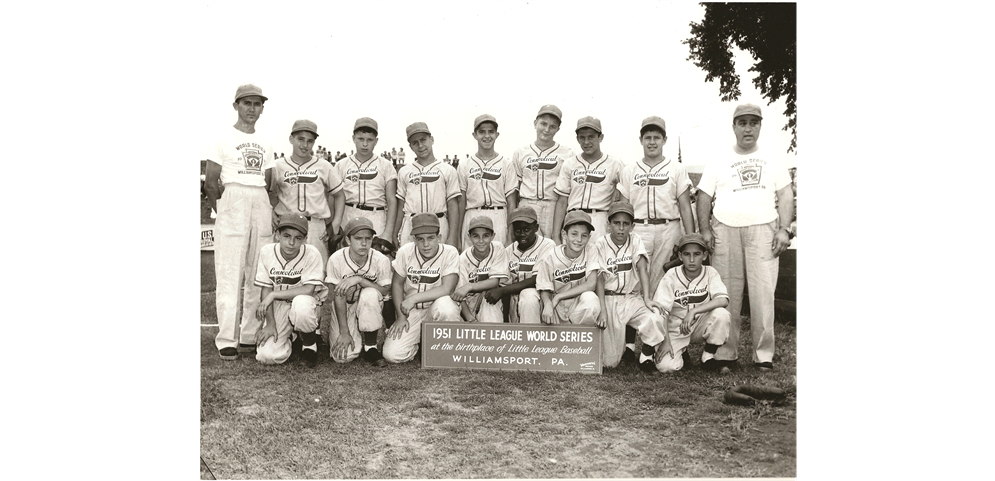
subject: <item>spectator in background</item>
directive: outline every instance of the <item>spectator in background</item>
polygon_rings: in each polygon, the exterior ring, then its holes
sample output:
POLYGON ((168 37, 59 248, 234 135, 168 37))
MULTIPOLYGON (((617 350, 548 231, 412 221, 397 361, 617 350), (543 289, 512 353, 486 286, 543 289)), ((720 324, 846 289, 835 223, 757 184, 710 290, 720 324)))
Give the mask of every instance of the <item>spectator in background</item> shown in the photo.
POLYGON ((453 157, 452 162, 452 166, 455 168, 457 168, 459 164, 459 159, 457 154, 454 154, 453 157))
POLYGON ((448 155, 447 154, 443 160, 446 164, 452 165, 452 163, 448 155))
POLYGON ((404 147, 400 147, 398 153, 398 163, 402 165, 404 164, 405 160, 405 154, 403 148, 404 147))

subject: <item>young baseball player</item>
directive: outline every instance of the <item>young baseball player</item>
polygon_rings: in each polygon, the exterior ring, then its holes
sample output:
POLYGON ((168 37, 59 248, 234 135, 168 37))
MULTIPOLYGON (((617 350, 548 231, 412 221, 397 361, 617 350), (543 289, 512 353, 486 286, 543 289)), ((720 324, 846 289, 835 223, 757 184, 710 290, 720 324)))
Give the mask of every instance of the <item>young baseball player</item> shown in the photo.
POLYGON ((273 205, 274 224, 280 216, 295 214, 305 217, 309 223, 309 231, 307 243, 318 249, 324 265, 327 261, 329 254, 327 244, 329 236, 338 232, 342 217, 344 201, 342 178, 334 167, 323 159, 310 153, 318 136, 316 124, 309 120, 296 120, 293 125, 289 140, 293 147, 290 159, 282 159, 276 162, 274 168, 275 181, 273 187, 276 194, 273 205))
POLYGON ((679 371, 685 364, 690 364, 690 356, 685 352, 690 343, 705 343, 701 358, 703 368, 712 371, 729 372, 729 368, 724 366, 715 358, 715 353, 729 338, 731 326, 731 314, 726 308, 729 304, 727 290, 715 268, 703 265, 708 255, 707 243, 700 234, 687 234, 680 239, 679 249, 682 266, 668 271, 664 276, 654 296, 655 300, 664 307, 670 346, 664 346, 661 350, 662 357, 656 367, 663 372, 679 371))
POLYGON ((555 247, 553 241, 538 234, 539 226, 536 213, 532 207, 525 206, 512 211, 509 218, 512 233, 516 240, 504 250, 509 263, 509 284, 486 291, 484 298, 487 303, 492 304, 502 303, 508 315, 509 322, 518 323, 539 324, 541 320, 541 299, 536 287, 536 267, 540 260, 547 257, 555 247))
MULTIPOLYGON (((608 207, 616 198, 616 188, 623 163, 615 157, 602 153, 600 145, 604 137, 599 119, 589 116, 579 119, 575 131, 582 153, 565 160, 555 186, 554 191, 558 196, 554 211, 553 232, 559 232, 567 211, 582 210, 590 215, 594 225, 601 226, 608 224, 608 207)), ((553 240, 560 243, 558 239, 553 240)))
POLYGON ((601 304, 595 291, 598 276, 588 274, 596 269, 596 263, 588 246, 590 235, 595 229, 588 214, 582 211, 574 211, 567 214, 561 234, 564 242, 552 250, 552 253, 541 260, 538 267, 536 287, 542 298, 542 322, 546 324, 570 323, 575 324, 595 324, 601 311, 601 304))
POLYGON ((460 310, 450 296, 458 281, 458 253, 454 246, 441 244, 439 217, 428 213, 420 213, 412 217, 411 234, 415 240, 399 248, 393 263, 392 295, 396 312, 396 320, 388 330, 383 349, 383 358, 392 363, 400 363, 412 360, 418 352, 422 322, 460 322, 460 310))
POLYGON ((433 152, 434 139, 425 123, 417 121, 405 128, 409 145, 416 156, 415 162, 403 166, 398 173, 397 197, 404 212, 396 220, 392 230, 390 240, 398 239, 398 246, 411 242, 412 218, 415 214, 426 213, 436 215, 440 220, 442 238, 445 243, 459 250, 461 235, 459 228, 462 218, 459 199, 461 195, 456 171, 449 165, 436 159, 433 152))
MULTIPOLYGON (((338 171, 344 182, 345 219, 364 217, 372 221, 375 231, 383 237, 394 226, 398 211, 397 190, 397 172, 390 161, 373 153, 378 141, 378 123, 373 119, 364 116, 355 121, 352 139, 356 148, 355 153, 337 164, 338 171)), ((397 242, 392 238, 387 238, 392 243, 397 242)))
MULTIPOLYGON (((508 199, 517 187, 517 176, 509 162, 494 150, 495 143, 499 135, 496 119, 492 115, 484 114, 474 119, 473 137, 477 142, 478 150, 475 155, 459 165, 457 169, 459 184, 462 195, 460 202, 465 213, 461 225, 466 226, 472 217, 485 216, 491 219, 494 226, 494 239, 504 246, 508 244, 510 239, 507 233, 507 211, 508 199)), ((471 246, 469 237, 464 237, 463 246, 471 246)))
POLYGON ((512 156, 511 161, 518 180, 518 188, 511 198, 509 206, 511 209, 527 205, 534 209, 540 221, 540 233, 551 238, 558 236, 558 232, 553 230, 553 216, 557 197, 554 187, 564 161, 573 156, 573 152, 567 147, 554 142, 554 137, 560 128, 562 113, 556 105, 544 105, 540 109, 534 122, 536 133, 536 140, 531 144, 516 150, 512 156))
POLYGON ((468 247, 459 257, 459 282, 451 298, 460 305, 462 317, 468 322, 489 322, 500 323, 504 322, 502 304, 484 302, 484 292, 499 286, 500 282, 507 280, 509 276, 508 265, 503 243, 494 240, 494 224, 490 217, 479 216, 470 220, 467 228, 469 235, 468 247))
POLYGON ((349 240, 349 246, 332 254, 327 262, 325 282, 333 296, 334 315, 329 334, 330 346, 330 357, 336 362, 342 363, 354 360, 362 352, 366 360, 380 367, 387 365, 376 343, 378 332, 384 327, 383 308, 385 300, 389 298, 392 272, 389 258, 380 252, 371 248, 376 232, 373 222, 367 217, 355 217, 348 221, 343 233, 349 240))
POLYGON ((255 335, 260 324, 255 315, 261 292, 253 281, 255 275, 260 245, 272 241, 273 235, 272 209, 268 193, 272 185, 273 149, 256 131, 255 125, 264 108, 267 99, 258 86, 247 84, 238 87, 232 105, 239 118, 234 125, 217 135, 216 142, 205 155, 205 190, 210 207, 216 212, 215 238, 216 303, 219 331, 215 340, 221 359, 235 361, 240 353, 251 353, 255 348, 255 335))
POLYGON ((660 314, 664 311, 663 306, 653 301, 648 288, 647 259, 646 249, 638 236, 632 233, 633 206, 626 202, 614 202, 608 209, 608 234, 595 240, 592 248, 599 273, 595 290, 601 303, 601 312, 596 323, 605 330, 602 339, 603 364, 607 367, 614 367, 618 365, 625 349, 626 328, 632 328, 639 332, 643 340, 643 351, 639 361, 640 368, 646 371, 654 371, 656 362, 660 355, 654 348, 662 343, 666 337, 664 320, 660 314))
POLYGON ((279 242, 263 246, 260 252, 258 265, 254 283, 261 289, 261 297, 256 313, 263 325, 256 333, 257 348, 256 360, 264 364, 281 364, 291 357, 293 338, 299 338, 302 344, 301 358, 312 367, 317 361, 317 330, 320 305, 328 293, 322 281, 323 271, 321 258, 316 248, 306 243, 310 222, 303 216, 292 214, 279 217, 277 229, 279 242))

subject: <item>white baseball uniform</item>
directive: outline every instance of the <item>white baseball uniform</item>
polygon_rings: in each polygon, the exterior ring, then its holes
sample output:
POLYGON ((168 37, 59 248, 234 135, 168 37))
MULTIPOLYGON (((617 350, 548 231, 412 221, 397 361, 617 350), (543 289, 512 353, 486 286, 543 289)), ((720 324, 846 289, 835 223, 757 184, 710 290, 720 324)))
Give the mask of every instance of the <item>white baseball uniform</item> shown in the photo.
POLYGON ((677 201, 678 196, 689 189, 692 183, 683 164, 665 158, 651 168, 642 160, 623 167, 618 185, 618 189, 622 196, 633 205, 635 217, 633 231, 643 241, 649 255, 648 271, 650 278, 650 292, 654 292, 664 274, 664 265, 670 260, 674 246, 679 242, 681 236, 685 234, 677 201))
POLYGON ((280 216, 291 214, 301 215, 307 218, 308 224, 307 244, 316 247, 321 255, 323 263, 327 261, 329 255, 326 243, 320 240, 326 229, 326 219, 332 218, 332 206, 328 205, 326 194, 336 194, 343 189, 343 182, 337 171, 330 163, 316 156, 312 156, 306 163, 298 165, 291 159, 280 159, 275 162, 273 174, 274 178, 273 187, 278 196, 278 202, 274 209, 275 213, 280 216))
MULTIPOLYGON (((507 238, 507 222, 506 197, 517 188, 517 176, 509 161, 499 154, 494 158, 486 161, 481 160, 474 154, 466 161, 459 164, 457 171, 460 189, 466 201, 466 209, 462 226, 468 226, 471 219, 478 216, 486 216, 491 218, 494 228, 495 240, 499 241, 503 246, 507 238)), ((470 246, 469 234, 465 232, 463 246, 470 246)))
MULTIPOLYGON (((457 287, 496 278, 505 281, 509 278, 509 267, 503 243, 498 241, 492 241, 490 253, 482 260, 478 260, 474 254, 472 245, 459 256, 459 280, 457 287)), ((484 298, 484 292, 476 292, 468 295, 465 301, 475 313, 479 322, 486 322, 503 323, 502 303, 489 304, 484 298)))
POLYGON ((636 269, 636 265, 639 258, 647 259, 646 250, 638 235, 630 233, 624 245, 618 247, 609 234, 593 241, 594 260, 597 264, 598 274, 603 276, 607 324, 602 337, 602 362, 607 367, 617 367, 625 348, 625 326, 630 325, 638 331, 645 345, 655 346, 663 341, 665 325, 663 317, 647 308, 639 287, 641 280, 636 269))
MULTIPOLYGON (((537 291, 549 291, 554 294, 573 287, 584 282, 589 274, 597 275, 597 265, 590 245, 575 259, 568 258, 565 253, 566 245, 559 245, 554 248, 551 253, 540 260, 538 267, 536 286, 537 291)), ((592 290, 575 297, 561 301, 554 307, 554 313, 560 323, 585 324, 595 324, 597 317, 600 312, 600 303, 596 294, 592 290)))
MULTIPOLYGON (((523 251, 519 249, 519 242, 515 241, 504 249, 509 263, 509 284, 524 281, 536 275, 538 262, 549 255, 556 246, 552 240, 536 233, 536 240, 531 247, 523 251)), ((541 324, 541 299, 535 287, 521 290, 517 295, 510 296, 509 311, 509 323, 518 323, 541 324)))
POLYGON ((386 224, 386 210, 387 206, 386 189, 389 182, 397 180, 397 172, 389 161, 378 155, 374 155, 365 162, 360 162, 355 155, 351 155, 337 164, 336 168, 344 183, 345 207, 343 219, 349 219, 357 217, 365 217, 371 220, 378 235, 384 237, 388 235, 390 230, 386 224))
POLYGON ((267 287, 277 291, 286 290, 309 285, 315 286, 314 294, 310 295, 299 295, 290 300, 276 300, 272 303, 277 335, 275 339, 268 339, 257 347, 256 360, 265 364, 279 364, 285 362, 291 354, 291 335, 293 331, 308 333, 317 330, 320 305, 327 295, 327 289, 322 282, 323 274, 322 260, 318 251, 312 246, 304 244, 294 259, 285 259, 280 251, 280 243, 264 245, 259 254, 259 260, 254 283, 257 288, 267 287))
MULTIPOLYGON (((458 274, 458 253, 455 247, 440 243, 438 251, 434 257, 427 259, 421 256, 413 242, 409 242, 399 248, 392 264, 393 271, 405 278, 403 289, 404 298, 442 286, 444 276, 458 274)), ((383 346, 383 356, 388 362, 399 363, 410 361, 416 355, 420 341, 421 325, 422 321, 441 322, 462 322, 459 308, 449 295, 445 295, 433 301, 419 303, 407 313, 408 329, 396 340, 388 336, 383 346)))
POLYGON ((440 236, 443 242, 447 239, 449 227, 447 217, 447 202, 461 195, 458 178, 456 171, 452 166, 441 161, 437 160, 428 166, 423 166, 417 161, 402 167, 398 172, 397 197, 400 201, 403 218, 402 226, 399 235, 399 246, 412 242, 411 233, 411 216, 420 213, 430 213, 438 216, 440 223, 440 236))
POLYGON ((558 195, 567 197, 567 207, 566 212, 573 210, 582 210, 590 215, 596 230, 591 238, 592 241, 605 234, 608 219, 607 214, 608 208, 612 201, 623 165, 619 159, 603 153, 601 158, 588 163, 581 155, 570 157, 564 163, 554 188, 554 192, 558 195))
POLYGON ((260 246, 273 241, 272 222, 272 208, 266 191, 265 170, 273 168, 272 148, 258 131, 254 134, 243 133, 232 126, 212 138, 220 140, 205 152, 204 158, 221 166, 220 181, 224 190, 217 202, 217 217, 214 230, 215 243, 216 303, 219 331, 216 337, 216 347, 220 350, 227 347, 237 347, 239 343, 255 345, 255 332, 261 325, 255 316, 260 297, 260 289, 253 284, 260 246), (239 292, 244 289, 241 301, 241 319, 236 318, 239 307, 239 292))
POLYGON ((511 162, 519 182, 518 188, 520 201, 519 206, 530 206, 536 211, 540 228, 540 233, 548 237, 552 235, 554 210, 555 206, 553 200, 555 183, 560 172, 563 162, 573 156, 573 152, 567 147, 557 143, 547 149, 541 149, 533 143, 520 148, 514 152, 511 162))
MULTIPOLYGON (((715 346, 720 346, 726 343, 730 335, 731 323, 730 312, 724 308, 716 308, 700 316, 689 334, 681 334, 680 327, 689 309, 721 297, 728 297, 727 291, 716 269, 710 266, 702 266, 702 272, 694 279, 687 279, 682 266, 668 271, 663 278, 653 298, 668 309, 667 327, 674 355, 666 354, 656 368, 663 372, 679 370, 683 367, 682 354, 690 344, 703 342, 715 346)), ((702 357, 703 362, 713 358, 714 354, 703 350, 702 357)))
MULTIPOLYGON (((347 302, 346 306, 347 324, 353 343, 345 359, 337 357, 333 350, 330 357, 336 362, 349 362, 358 357, 362 350, 362 332, 374 332, 384 327, 383 304, 390 296, 384 296, 374 288, 366 287, 360 289, 358 299, 354 302, 347 302)), ((391 260, 379 251, 370 249, 365 263, 359 264, 351 258, 348 247, 337 251, 330 256, 326 269, 325 283, 330 284, 332 291, 341 281, 354 276, 360 276, 380 286, 390 286, 392 279, 391 260)), ((330 326, 329 339, 331 344, 340 335, 336 311, 333 306, 330 326)))

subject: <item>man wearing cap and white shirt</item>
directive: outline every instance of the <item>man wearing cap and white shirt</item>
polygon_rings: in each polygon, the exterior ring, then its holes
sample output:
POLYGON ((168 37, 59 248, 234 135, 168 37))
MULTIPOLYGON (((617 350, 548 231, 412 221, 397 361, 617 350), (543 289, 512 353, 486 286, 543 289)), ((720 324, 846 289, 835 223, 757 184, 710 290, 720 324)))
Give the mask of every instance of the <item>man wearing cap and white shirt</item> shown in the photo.
POLYGON ((774 342, 774 294, 778 273, 778 257, 790 244, 789 226, 792 218, 793 202, 790 177, 782 154, 761 149, 757 143, 761 128, 762 116, 760 107, 752 104, 740 104, 734 111, 732 127, 737 140, 732 153, 707 164, 698 186, 697 212, 700 231, 705 241, 713 251, 712 264, 727 287, 730 301, 728 307, 732 323, 729 338, 716 352, 715 359, 728 368, 737 364, 740 329, 742 297, 744 282, 749 286, 753 351, 751 360, 759 370, 773 370, 774 342), (714 212, 710 206, 714 197, 714 212))
POLYGON ((219 331, 216 337, 216 346, 222 359, 235 360, 240 352, 251 353, 255 348, 255 335, 261 324, 256 317, 256 309, 260 301, 260 288, 254 285, 254 281, 260 246, 273 241, 272 209, 268 193, 272 185, 273 150, 271 145, 257 134, 255 124, 262 113, 266 99, 260 88, 251 84, 239 86, 232 105, 238 116, 236 124, 215 136, 216 142, 203 157, 207 159, 205 188, 209 204, 218 213, 215 228, 215 245, 216 297, 219 331), (237 318, 241 307, 241 319, 237 318))
POLYGON ((564 161, 573 156, 573 152, 567 147, 559 144, 553 140, 560 127, 562 120, 562 112, 554 105, 544 105, 540 109, 534 122, 536 133, 536 140, 531 144, 520 148, 512 154, 511 162, 519 181, 517 192, 510 197, 509 206, 513 211, 517 207, 527 205, 533 208, 537 214, 542 235, 554 239, 561 234, 553 229, 554 211, 557 198, 554 188, 564 161))
MULTIPOLYGON (((558 197, 554 212, 553 232, 559 232, 565 215, 569 211, 580 210, 589 214, 594 225, 598 227, 599 235, 592 234, 592 241, 603 236, 608 222, 608 208, 616 196, 616 187, 623 164, 618 158, 602 153, 600 145, 604 137, 600 120, 590 116, 578 120, 575 131, 582 153, 565 160, 555 186, 554 191, 558 197)), ((559 235, 553 235, 554 241, 560 244, 559 235)))
MULTIPOLYGON (((380 236, 386 236, 395 223, 398 207, 396 194, 397 184, 397 172, 393 165, 383 157, 375 154, 374 150, 378 141, 378 123, 373 119, 366 116, 355 121, 352 139, 356 148, 356 153, 338 163, 336 167, 344 182, 345 206, 344 218, 365 217, 370 219, 380 236)), ((393 244, 396 239, 387 239, 393 244)))
MULTIPOLYGON (((518 178, 509 161, 495 151, 495 143, 499 135, 496 119, 487 113, 475 118, 472 134, 478 145, 478 151, 465 162, 461 163, 457 169, 459 185, 462 193, 461 201, 465 212, 462 225, 466 226, 471 219, 478 216, 486 216, 492 220, 495 240, 505 246, 511 241, 507 233, 507 207, 509 199, 517 187, 518 178)), ((469 247, 469 229, 464 227, 463 248, 469 247)))
POLYGON ((459 199, 461 195, 456 170, 451 166, 436 159, 433 151, 434 139, 425 122, 415 122, 405 129, 410 148, 414 151, 417 160, 411 164, 403 166, 398 172, 396 196, 400 202, 403 212, 395 222, 390 239, 392 243, 399 232, 398 246, 411 242, 412 216, 421 213, 433 214, 439 218, 441 227, 440 235, 442 242, 459 249, 461 236, 459 230, 462 217, 459 199))

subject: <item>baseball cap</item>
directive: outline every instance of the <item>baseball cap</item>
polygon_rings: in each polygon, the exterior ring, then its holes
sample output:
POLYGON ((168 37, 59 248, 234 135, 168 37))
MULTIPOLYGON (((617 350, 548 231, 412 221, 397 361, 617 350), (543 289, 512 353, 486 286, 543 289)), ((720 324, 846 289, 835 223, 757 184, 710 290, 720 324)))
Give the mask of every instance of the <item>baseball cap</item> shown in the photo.
POLYGON ((607 216, 609 220, 614 214, 622 212, 629 214, 634 219, 634 209, 631 203, 622 201, 618 201, 612 203, 609 207, 607 216))
POLYGON ((484 114, 479 116, 474 120, 474 124, 473 131, 475 132, 481 123, 486 122, 492 122, 495 126, 496 130, 497 126, 496 118, 488 114, 484 114))
POLYGON ((309 120, 298 120, 294 122, 291 133, 292 134, 299 131, 307 131, 313 133, 317 138, 318 136, 317 127, 315 123, 309 120))
POLYGON ((419 213, 412 217, 412 226, 411 235, 414 235, 430 233, 438 233, 440 230, 439 218, 435 214, 425 213, 419 213))
POLYGON ((762 119, 761 111, 760 107, 754 104, 742 104, 737 106, 734 112, 733 118, 735 118, 744 115, 754 115, 762 119))
POLYGON ((685 245, 694 243, 699 245, 707 251, 708 247, 702 235, 698 233, 693 233, 682 236, 678 245, 678 249, 681 250, 685 245))
POLYGON ((371 128, 378 133, 379 131, 377 122, 373 119, 368 117, 364 117, 356 120, 353 131, 354 132, 362 127, 367 127, 371 128))
POLYGON ((375 236, 376 231, 371 220, 364 217, 356 217, 349 220, 346 224, 344 230, 344 235, 348 237, 361 230, 367 229, 372 231, 375 236))
POLYGON ((545 114, 550 114, 555 116, 558 120, 562 122, 562 113, 560 109, 554 105, 548 104, 541 107, 536 117, 541 116, 545 114))
POLYGON ((475 228, 485 228, 490 230, 494 232, 493 222, 489 217, 485 216, 477 216, 470 220, 467 230, 468 233, 472 231, 475 228))
POLYGON ((590 215, 583 211, 579 210, 574 210, 567 213, 564 219, 562 229, 565 230, 573 224, 584 223, 593 231, 595 230, 590 215))
POLYGON ((431 136, 431 133, 426 123, 422 122, 416 122, 409 125, 406 129, 406 139, 410 139, 412 135, 419 133, 425 133, 431 136))
POLYGON ((640 130, 650 125, 658 127, 666 133, 666 125, 664 119, 657 116, 650 116, 643 120, 641 124, 640 130))
POLYGON ((305 217, 295 214, 290 214, 286 215, 280 216, 277 228, 277 230, 281 229, 284 227, 291 227, 306 235, 308 232, 308 221, 305 217))
POLYGON ((514 210, 509 217, 509 223, 517 222, 519 221, 531 223, 537 222, 537 215, 534 209, 528 206, 520 207, 514 210))
POLYGON ((585 127, 594 129, 599 133, 603 133, 600 120, 591 116, 587 116, 578 120, 577 125, 575 132, 585 127))
POLYGON ((238 87, 236 92, 235 99, 236 103, 240 99, 244 97, 251 96, 257 96, 261 97, 265 101, 269 99, 263 95, 261 88, 258 87, 252 84, 245 84, 238 87))

